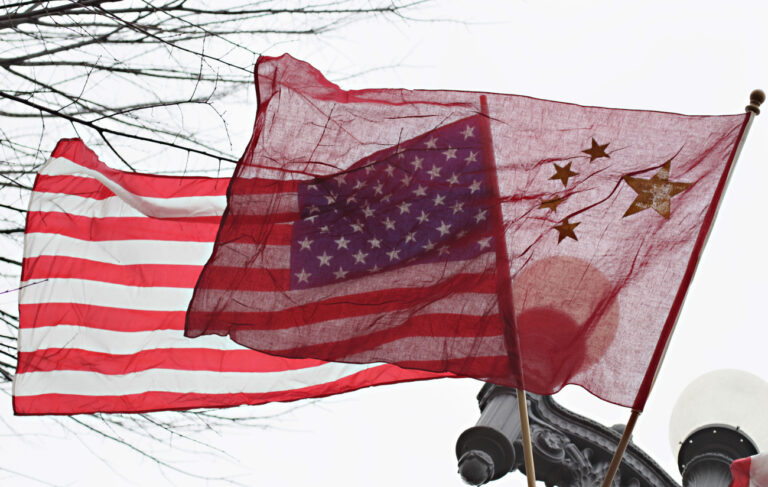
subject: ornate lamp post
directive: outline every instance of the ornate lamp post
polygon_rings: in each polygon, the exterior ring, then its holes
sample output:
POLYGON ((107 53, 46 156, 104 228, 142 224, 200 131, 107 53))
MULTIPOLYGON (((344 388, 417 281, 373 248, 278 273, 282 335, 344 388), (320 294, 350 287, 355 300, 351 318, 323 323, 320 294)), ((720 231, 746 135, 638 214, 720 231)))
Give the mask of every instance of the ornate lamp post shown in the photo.
MULTIPOLYGON (((685 487, 727 487, 730 481, 729 464, 735 459, 756 454, 759 446, 768 448, 768 420, 759 408, 768 404, 768 383, 747 373, 738 371, 717 371, 694 381, 683 393, 673 411, 670 438, 675 449, 679 448, 678 463, 685 487)), ((608 427, 568 410, 549 397, 529 394, 528 403, 533 451, 537 478, 549 487, 593 487, 601 483, 621 436, 622 425, 608 427)), ((460 475, 469 485, 482 485, 515 470, 525 472, 523 458, 516 390, 485 384, 478 395, 481 416, 476 425, 464 431, 457 441, 456 450, 460 475)), ((681 487, 648 454, 630 442, 613 487, 681 487)))
POLYGON ((753 455, 768 448, 768 420, 765 409, 768 404, 768 384, 758 377, 743 371, 733 370, 718 370, 703 375, 695 380, 684 389, 672 411, 670 422, 670 440, 673 451, 678 451, 678 464, 685 486, 698 487, 710 487, 727 486, 731 479, 729 465, 735 459, 753 455))

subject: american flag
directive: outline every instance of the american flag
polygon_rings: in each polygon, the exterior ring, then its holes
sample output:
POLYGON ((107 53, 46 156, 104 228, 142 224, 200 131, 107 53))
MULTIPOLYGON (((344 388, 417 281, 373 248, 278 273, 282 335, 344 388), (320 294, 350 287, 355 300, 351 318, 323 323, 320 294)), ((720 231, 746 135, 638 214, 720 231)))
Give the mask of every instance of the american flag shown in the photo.
POLYGON ((500 365, 508 355, 496 288, 496 250, 491 206, 494 200, 479 114, 437 128, 366 157, 339 174, 297 182, 236 178, 231 187, 228 214, 219 233, 218 245, 201 278, 205 289, 198 288, 188 316, 187 335, 193 337, 203 333, 229 334, 236 342, 267 352, 290 357, 315 356, 333 357, 334 361, 358 363, 381 361, 437 372, 471 366, 492 376, 509 372, 500 365), (402 349, 410 350, 409 359, 402 360, 402 349), (244 322, 255 322, 255 326, 239 327, 244 322))
POLYGON ((176 177, 124 172, 107 167, 78 139, 61 141, 36 179, 28 212, 19 307, 20 319, 18 369, 14 380, 13 401, 16 414, 73 414, 99 412, 126 412, 234 406, 324 396, 373 385, 436 377, 432 374, 379 364, 354 365, 276 357, 245 348, 223 337, 207 337, 192 340, 183 336, 185 314, 195 283, 213 246, 225 204, 225 192, 230 178, 176 177))
POLYGON ((488 211, 489 191, 485 176, 478 117, 471 117, 451 124, 403 144, 395 149, 360 162, 351 170, 335 176, 298 185, 298 197, 301 219, 295 223, 291 243, 291 290, 324 285, 409 265, 470 259, 493 248, 493 240, 488 211))

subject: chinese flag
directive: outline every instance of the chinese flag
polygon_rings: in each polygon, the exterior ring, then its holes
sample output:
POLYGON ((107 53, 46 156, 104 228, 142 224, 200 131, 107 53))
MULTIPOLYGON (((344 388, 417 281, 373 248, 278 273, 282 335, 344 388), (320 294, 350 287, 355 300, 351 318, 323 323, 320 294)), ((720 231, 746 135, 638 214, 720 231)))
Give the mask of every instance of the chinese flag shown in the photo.
POLYGON ((700 116, 579 106, 512 95, 395 89, 341 90, 310 65, 287 56, 260 59, 256 67, 259 105, 254 135, 230 183, 226 210, 211 258, 201 274, 187 316, 186 336, 228 335, 239 344, 278 356, 358 363, 383 362, 434 372, 448 372, 551 395, 567 384, 578 384, 605 400, 641 410, 693 273, 747 119, 746 115, 700 116))

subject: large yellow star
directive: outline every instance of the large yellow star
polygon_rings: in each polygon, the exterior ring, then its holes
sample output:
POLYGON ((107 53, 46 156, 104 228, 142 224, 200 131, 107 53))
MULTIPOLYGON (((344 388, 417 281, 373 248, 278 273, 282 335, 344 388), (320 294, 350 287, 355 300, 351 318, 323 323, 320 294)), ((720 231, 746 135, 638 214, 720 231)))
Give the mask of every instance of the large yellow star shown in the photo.
POLYGON ((669 181, 669 177, 671 162, 671 158, 659 170, 652 178, 646 179, 624 176, 624 180, 638 195, 625 213, 623 217, 651 208, 665 218, 670 218, 670 202, 672 197, 684 191, 690 187, 692 183, 676 182, 669 181))

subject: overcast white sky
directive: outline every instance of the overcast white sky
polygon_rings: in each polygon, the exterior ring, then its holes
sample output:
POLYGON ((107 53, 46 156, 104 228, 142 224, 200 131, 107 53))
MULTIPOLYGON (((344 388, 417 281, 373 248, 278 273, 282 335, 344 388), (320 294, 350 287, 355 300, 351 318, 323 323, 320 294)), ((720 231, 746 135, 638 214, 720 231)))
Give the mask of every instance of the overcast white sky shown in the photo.
MULTIPOLYGON (((339 82, 343 88, 386 87, 459 89, 511 93, 589 105, 658 110, 697 114, 741 113, 752 88, 768 89, 768 3, 763 0, 725 2, 712 0, 623 2, 602 0, 556 1, 506 1, 438 1, 413 13, 415 17, 453 19, 460 22, 373 21, 354 24, 321 39, 310 38, 276 46, 266 54, 288 52, 315 65, 333 79, 364 73, 339 82)), ((194 454, 176 449, 178 440, 153 447, 157 453, 199 472, 234 474, 246 485, 296 486, 463 486, 456 472, 455 440, 478 416, 475 395, 481 384, 471 380, 443 380, 373 388, 317 401, 267 422, 268 428, 234 428, 191 435, 227 447, 227 454, 194 454)), ((764 213, 768 164, 768 118, 762 114, 753 125, 690 290, 658 380, 636 430, 634 440, 678 478, 674 457, 667 440, 670 410, 682 389, 699 375, 717 368, 740 368, 768 380, 768 365, 764 353, 768 332, 765 303, 768 292, 767 226, 764 213)), ((215 485, 167 472, 123 447, 87 434, 79 437, 48 418, 13 418, 8 397, 0 401, 0 467, 58 485, 215 485)), ((563 404, 607 424, 625 422, 630 411, 600 402, 575 387, 556 396, 563 404)), ((227 111, 232 122, 250 128, 255 110, 254 93, 243 93, 243 103, 227 111)), ((237 414, 268 415, 294 408, 297 404, 241 408, 237 414)), ((2 485, 44 485, 30 478, 0 473, 2 485)), ((495 483, 501 486, 525 486, 522 474, 514 473, 495 483)), ((238 156, 248 140, 235 140, 238 156)))

